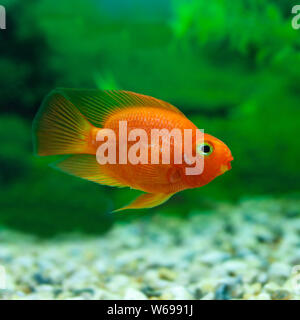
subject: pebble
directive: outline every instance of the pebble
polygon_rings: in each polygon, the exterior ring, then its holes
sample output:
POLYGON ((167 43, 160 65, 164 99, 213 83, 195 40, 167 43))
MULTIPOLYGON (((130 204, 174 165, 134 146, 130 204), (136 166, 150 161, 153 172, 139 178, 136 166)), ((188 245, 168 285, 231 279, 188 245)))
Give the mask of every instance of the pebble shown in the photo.
POLYGON ((176 276, 176 272, 175 272, 170 269, 165 268, 161 268, 160 270, 159 268, 159 277, 164 280, 172 281, 175 280, 176 276))
POLYGON ((276 263, 272 263, 269 270, 269 275, 270 277, 279 278, 287 278, 290 276, 291 272, 291 266, 285 263, 275 262, 276 263))
POLYGON ((231 289, 229 285, 225 283, 226 284, 221 284, 216 288, 215 293, 215 299, 218 300, 230 300, 231 298, 231 292, 230 294, 231 289))
POLYGON ((289 300, 291 297, 291 293, 289 291, 285 290, 277 290, 271 293, 271 299, 274 300, 289 300))
POLYGON ((133 288, 128 288, 125 293, 124 298, 126 300, 146 300, 147 298, 147 296, 143 293, 142 292, 137 290, 133 288))
POLYGON ((228 259, 229 259, 230 255, 228 253, 220 251, 212 251, 205 254, 200 258, 202 262, 207 264, 214 265, 218 263, 220 263, 228 259))
POLYGON ((171 287, 166 290, 166 294, 167 294, 171 297, 168 299, 181 300, 190 300, 193 298, 191 294, 182 286, 173 286, 175 287, 171 287))

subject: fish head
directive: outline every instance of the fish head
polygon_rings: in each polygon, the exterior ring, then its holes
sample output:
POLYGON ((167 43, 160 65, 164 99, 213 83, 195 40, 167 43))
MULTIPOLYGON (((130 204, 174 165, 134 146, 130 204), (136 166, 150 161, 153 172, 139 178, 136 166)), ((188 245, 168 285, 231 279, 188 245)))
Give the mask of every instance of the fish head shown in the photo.
POLYGON ((227 171, 231 169, 231 161, 233 161, 233 157, 229 148, 225 143, 213 136, 206 134, 205 133, 204 137, 204 141, 202 144, 198 144, 196 150, 203 155, 204 159, 204 166, 203 175, 210 180, 212 180, 218 176, 223 174, 227 171))
POLYGON ((197 176, 192 176, 189 178, 193 180, 194 187, 202 186, 208 183, 217 177, 223 174, 231 169, 231 161, 234 160, 230 150, 226 144, 220 140, 208 134, 204 134, 204 140, 196 143, 196 149, 197 155, 200 155, 203 159, 203 165, 204 165, 202 173, 197 176))

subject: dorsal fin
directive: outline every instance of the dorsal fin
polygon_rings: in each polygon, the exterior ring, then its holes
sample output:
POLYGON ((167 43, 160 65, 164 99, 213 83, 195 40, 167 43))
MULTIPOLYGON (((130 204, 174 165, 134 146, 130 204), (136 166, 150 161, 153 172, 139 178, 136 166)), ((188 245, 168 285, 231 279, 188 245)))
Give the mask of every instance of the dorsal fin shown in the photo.
POLYGON ((86 117, 89 122, 98 127, 102 127, 107 117, 118 110, 134 107, 143 107, 147 106, 152 107, 170 110, 183 115, 176 107, 164 101, 148 96, 132 92, 120 90, 113 90, 105 91, 94 89, 68 89, 60 88, 55 91, 62 95, 78 108, 81 113, 86 117))

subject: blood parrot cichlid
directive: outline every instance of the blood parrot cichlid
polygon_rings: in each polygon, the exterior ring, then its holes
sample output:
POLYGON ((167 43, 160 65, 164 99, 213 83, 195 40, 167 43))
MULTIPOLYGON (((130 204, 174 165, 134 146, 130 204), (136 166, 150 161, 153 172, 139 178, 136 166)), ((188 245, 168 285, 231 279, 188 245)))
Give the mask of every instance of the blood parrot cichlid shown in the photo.
MULTIPOLYGON (((145 192, 131 203, 116 211, 127 209, 149 208, 154 207, 165 202, 174 194, 182 190, 204 186, 231 168, 230 163, 233 159, 230 149, 220 140, 210 135, 205 133, 200 143, 194 133, 198 128, 181 112, 175 107, 164 101, 148 96, 131 92, 114 90, 110 91, 70 89, 56 89, 47 96, 35 118, 33 125, 35 151, 39 156, 58 155, 68 155, 53 165, 65 172, 100 184, 117 187, 128 187, 145 192), (124 150, 124 135, 130 134, 132 129, 143 129, 150 137, 153 129, 166 129, 170 131, 176 128, 180 133, 190 128, 193 132, 191 143, 192 151, 203 160, 203 171, 199 174, 186 174, 186 167, 192 167, 190 160, 185 154, 184 143, 176 143, 175 139, 170 139, 170 163, 161 163, 163 134, 157 144, 153 144, 149 139, 147 147, 159 150, 159 163, 150 163, 151 151, 147 156, 148 162, 132 163, 126 159, 122 162, 100 164, 96 157, 98 148, 108 141, 98 139, 99 135, 109 130, 115 131, 115 158, 120 161, 120 149, 124 150), (182 153, 182 163, 176 163, 174 153, 180 149, 182 153), (120 133, 120 123, 126 123, 126 132, 120 133)), ((137 142, 129 139, 126 143, 129 151, 137 142)), ((135 155, 140 156, 142 148, 135 155)))

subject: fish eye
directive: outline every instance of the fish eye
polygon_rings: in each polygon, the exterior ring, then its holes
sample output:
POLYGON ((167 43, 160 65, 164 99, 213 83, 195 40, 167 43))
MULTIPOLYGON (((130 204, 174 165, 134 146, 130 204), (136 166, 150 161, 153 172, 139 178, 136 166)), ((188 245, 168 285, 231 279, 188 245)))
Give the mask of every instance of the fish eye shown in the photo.
POLYGON ((213 152, 213 148, 211 144, 204 142, 206 143, 201 144, 197 146, 197 151, 202 155, 208 156, 209 155, 213 152))

